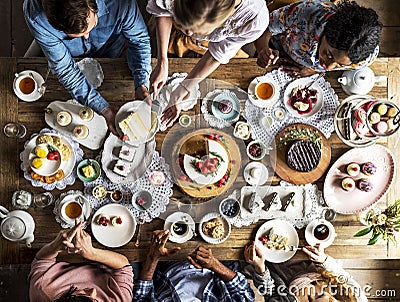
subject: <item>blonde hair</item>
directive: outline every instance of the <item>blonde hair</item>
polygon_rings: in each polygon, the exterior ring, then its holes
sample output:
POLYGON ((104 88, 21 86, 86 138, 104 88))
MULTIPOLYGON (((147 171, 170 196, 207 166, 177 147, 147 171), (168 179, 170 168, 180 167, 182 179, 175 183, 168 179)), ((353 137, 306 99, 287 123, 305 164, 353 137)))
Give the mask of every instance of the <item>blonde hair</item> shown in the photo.
POLYGON ((200 26, 206 22, 211 24, 220 23, 224 21, 230 16, 234 9, 235 5, 235 0, 174 0, 174 7, 175 21, 179 24, 186 29, 192 29, 196 27, 200 26))

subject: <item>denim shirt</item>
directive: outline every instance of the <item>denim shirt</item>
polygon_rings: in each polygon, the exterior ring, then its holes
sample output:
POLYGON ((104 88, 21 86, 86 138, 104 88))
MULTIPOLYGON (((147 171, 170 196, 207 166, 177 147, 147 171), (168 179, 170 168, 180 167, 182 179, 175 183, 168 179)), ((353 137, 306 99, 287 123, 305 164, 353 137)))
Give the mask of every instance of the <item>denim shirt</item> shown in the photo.
POLYGON ((41 0, 25 0, 23 6, 25 18, 32 35, 41 47, 48 60, 49 67, 53 74, 56 74, 59 80, 75 99, 81 103, 92 108, 98 113, 108 106, 108 102, 98 93, 88 81, 75 62, 73 57, 118 57, 122 52, 127 41, 128 47, 127 55, 128 65, 134 78, 135 89, 142 85, 149 87, 149 77, 151 70, 151 56, 150 41, 145 23, 135 0, 97 0, 98 12, 98 23, 90 32, 87 40, 83 37, 73 38, 69 37, 62 31, 56 29, 50 25, 44 11, 41 0))

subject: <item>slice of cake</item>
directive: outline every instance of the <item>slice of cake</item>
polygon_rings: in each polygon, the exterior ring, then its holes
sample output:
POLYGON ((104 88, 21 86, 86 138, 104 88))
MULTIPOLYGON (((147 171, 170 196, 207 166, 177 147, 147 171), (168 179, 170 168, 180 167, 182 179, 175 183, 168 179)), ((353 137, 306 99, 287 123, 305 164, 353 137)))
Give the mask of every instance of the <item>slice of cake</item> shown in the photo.
POLYGON ((122 160, 118 160, 115 165, 113 169, 114 172, 124 177, 126 177, 129 173, 129 167, 126 162, 122 160))
POLYGON ((317 145, 309 140, 296 140, 288 147, 286 155, 286 161, 288 166, 293 169, 300 172, 308 172, 314 170, 318 165, 320 161, 321 157, 321 151, 317 145))
POLYGON ((135 154, 135 149, 130 147, 126 145, 123 145, 120 150, 118 157, 129 162, 132 162, 135 154))
POLYGON ((151 107, 147 103, 143 102, 139 107, 126 118, 119 123, 119 125, 123 133, 127 135, 131 141, 143 141, 147 138, 152 127, 151 118, 151 107))

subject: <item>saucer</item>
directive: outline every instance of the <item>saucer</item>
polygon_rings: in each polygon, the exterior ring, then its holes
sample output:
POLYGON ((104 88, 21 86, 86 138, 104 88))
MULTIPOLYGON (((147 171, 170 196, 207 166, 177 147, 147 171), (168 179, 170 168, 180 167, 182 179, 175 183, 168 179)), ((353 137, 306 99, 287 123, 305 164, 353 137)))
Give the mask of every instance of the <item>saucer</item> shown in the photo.
POLYGON ((187 234, 183 236, 179 236, 171 234, 169 240, 176 243, 183 243, 191 239, 195 233, 194 231, 195 227, 195 223, 193 219, 189 214, 182 212, 175 212, 167 217, 164 224, 164 230, 170 230, 172 223, 176 222, 181 220, 187 223, 189 230, 187 234))
POLYGON ((232 122, 237 121, 240 115, 240 102, 236 95, 232 92, 228 91, 223 91, 222 93, 217 95, 212 101, 211 107, 212 113, 216 118, 223 120, 227 122, 232 122), (223 113, 219 108, 219 104, 225 100, 230 101, 232 105, 232 110, 228 113, 223 113))
POLYGON ((267 167, 262 163, 258 162, 251 162, 246 165, 246 166, 244 170, 244 177, 247 183, 253 186, 258 185, 260 186, 264 184, 268 179, 269 174, 268 171, 267 167), (254 178, 250 173, 253 168, 260 168, 261 170, 261 175, 259 179, 254 178))
POLYGON ((307 242, 310 246, 314 246, 319 243, 321 247, 325 248, 331 245, 333 242, 336 236, 337 235, 333 225, 330 222, 323 219, 317 219, 319 220, 314 220, 307 225, 305 232, 305 238, 307 242), (323 224, 326 225, 329 229, 330 234, 328 238, 325 240, 319 240, 313 236, 312 231, 313 233, 313 228, 319 224, 323 224))
POLYGON ((78 219, 86 221, 90 216, 92 211, 92 207, 90 201, 84 196, 82 192, 78 191, 71 190, 61 194, 59 198, 56 200, 53 212, 56 216, 56 221, 60 223, 62 228, 70 228, 75 226, 75 221, 71 219, 66 220, 61 213, 61 209, 66 202, 73 200, 77 200, 82 202, 82 215, 78 219))
POLYGON ((254 78, 250 83, 248 89, 248 97, 252 104, 260 108, 268 108, 274 105, 278 99, 280 94, 280 90, 279 86, 270 75, 266 75, 254 78), (263 82, 267 82, 274 86, 275 92, 273 96, 268 100, 262 100, 257 98, 255 94, 255 88, 257 84, 263 82))
MULTIPOLYGON (((40 93, 39 93, 37 89, 32 93, 28 95, 23 94, 16 89, 15 86, 16 81, 17 77, 15 77, 13 85, 13 88, 14 92, 20 100, 28 102, 33 102, 39 99, 44 95, 40 93)), ((32 70, 26 70, 19 73, 18 72, 18 77, 22 76, 29 75, 31 74, 37 84, 37 87, 41 87, 43 85, 44 81, 43 77, 37 72, 32 70)))

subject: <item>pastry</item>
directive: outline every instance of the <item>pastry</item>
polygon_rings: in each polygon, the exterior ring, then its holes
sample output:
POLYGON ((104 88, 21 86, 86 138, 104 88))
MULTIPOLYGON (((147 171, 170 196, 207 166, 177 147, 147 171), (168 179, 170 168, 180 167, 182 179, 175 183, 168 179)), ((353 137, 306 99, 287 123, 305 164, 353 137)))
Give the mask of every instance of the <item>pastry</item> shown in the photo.
POLYGON ((130 147, 126 145, 123 145, 120 150, 118 157, 129 162, 132 162, 135 154, 135 149, 130 147))
POLYGON ((206 235, 218 239, 216 238, 221 238, 224 236, 225 232, 223 222, 218 218, 215 218, 203 223, 202 228, 203 233, 206 235))
POLYGON ((143 141, 147 139, 150 131, 152 128, 152 118, 153 114, 151 114, 151 110, 147 104, 143 103, 144 104, 138 107, 136 112, 129 113, 129 116, 120 122, 119 121, 119 126, 123 133, 128 136, 131 141, 143 141))
POLYGON ((358 108, 354 113, 356 120, 362 123, 364 123, 366 120, 367 113, 366 112, 363 108, 358 108))
POLYGON ((353 128, 357 134, 361 136, 365 136, 369 131, 369 130, 366 124, 358 121, 355 121, 353 128))
POLYGON ((47 134, 42 134, 44 135, 39 135, 36 140, 36 143, 37 145, 42 144, 48 144, 53 145, 53 140, 52 136, 51 136, 47 134))
POLYGON ((376 173, 377 168, 374 163, 370 162, 365 162, 361 167, 361 172, 368 176, 370 176, 376 173))
POLYGON ((110 217, 107 215, 103 213, 101 213, 97 216, 96 221, 96 223, 103 226, 108 226, 108 225, 110 221, 110 217))
POLYGON ((379 133, 381 134, 385 134, 387 132, 388 128, 388 124, 384 121, 381 121, 377 123, 374 126, 375 130, 379 133))
POLYGON ((218 103, 218 108, 221 113, 226 114, 230 113, 233 110, 233 106, 231 101, 229 100, 223 100, 218 103))
POLYGON ((344 190, 350 192, 354 190, 355 188, 355 182, 352 178, 348 177, 342 179, 341 185, 344 190))
POLYGON ((118 160, 115 165, 113 169, 114 172, 124 177, 126 177, 130 171, 129 172, 129 168, 125 161, 119 160, 118 160))
POLYGON ((91 164, 88 165, 81 168, 83 169, 81 169, 84 176, 84 177, 89 178, 90 178, 96 175, 96 172, 94 168, 91 164))
POLYGON ((68 161, 72 154, 72 151, 70 147, 64 144, 59 148, 59 149, 61 153, 61 157, 62 161, 68 161))
POLYGON ((53 140, 53 145, 58 148, 60 149, 63 145, 63 143, 61 137, 57 136, 52 136, 53 140))
POLYGON ((94 115, 94 113, 92 109, 88 107, 82 107, 79 112, 79 115, 81 119, 85 121, 89 121, 93 119, 94 115))
POLYGON ((69 125, 72 121, 72 117, 70 113, 66 111, 61 111, 57 114, 56 119, 57 123, 61 126, 65 126, 69 125))
POLYGON ((381 118, 380 114, 376 112, 372 112, 369 116, 369 121, 371 124, 375 124, 379 122, 381 118))
POLYGON ((373 185, 371 181, 370 182, 367 178, 363 178, 359 180, 358 181, 357 185, 358 189, 359 189, 364 192, 369 192, 373 189, 373 185))
POLYGON ((280 234, 276 232, 274 228, 271 228, 271 229, 268 234, 261 236, 260 240, 265 247, 269 249, 282 250, 286 251, 290 249, 287 245, 289 238, 280 234))
POLYGON ((391 107, 389 108, 388 109, 388 110, 386 114, 388 117, 394 117, 397 113, 397 109, 395 107, 391 107))
POLYGON ((292 142, 288 148, 286 154, 286 162, 289 167, 297 171, 304 172, 308 172, 314 170, 318 165, 320 161, 321 157, 321 151, 317 145, 309 140, 298 140, 292 142))
POLYGON ((59 169, 54 175, 54 176, 57 181, 60 180, 64 179, 65 175, 63 170, 61 169, 59 169))
POLYGON ((119 216, 114 216, 111 220, 111 224, 114 226, 118 226, 122 225, 122 218, 119 216))
POLYGON ((89 130, 87 126, 83 125, 78 125, 74 127, 73 132, 74 136, 79 139, 85 139, 89 134, 89 130))
POLYGON ((346 170, 349 175, 353 177, 357 176, 360 172, 360 166, 356 163, 351 163, 347 165, 346 170))

